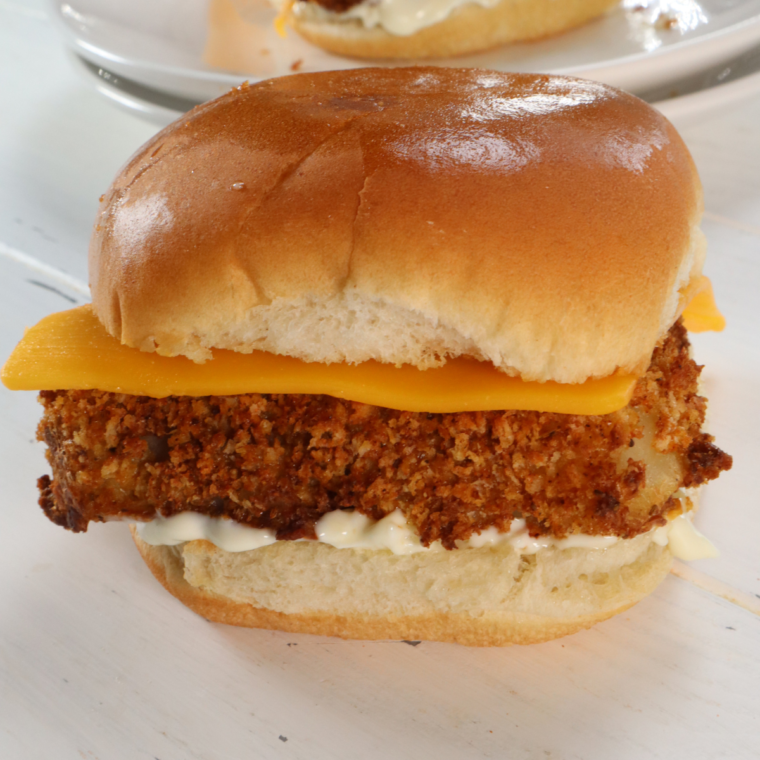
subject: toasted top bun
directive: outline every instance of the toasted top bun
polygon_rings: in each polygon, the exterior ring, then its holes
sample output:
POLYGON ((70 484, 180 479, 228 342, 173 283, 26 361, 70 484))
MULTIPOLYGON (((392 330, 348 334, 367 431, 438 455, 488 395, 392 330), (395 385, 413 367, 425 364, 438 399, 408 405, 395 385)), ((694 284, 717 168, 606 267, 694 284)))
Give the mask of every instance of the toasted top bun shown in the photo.
MULTIPOLYGON (((343 14, 326 11, 314 2, 296 2, 288 15, 288 21, 298 33, 311 42, 337 54, 363 58, 390 59, 416 59, 459 55, 486 50, 512 42, 538 39, 576 27, 600 15, 616 4, 616 0, 500 0, 490 7, 473 2, 464 2, 445 18, 410 34, 394 34, 379 26, 367 27, 360 20, 348 18, 343 14)), ((259 7, 253 0, 234 0, 244 15, 248 6, 259 7)))
POLYGON ((90 247, 90 267, 94 309, 108 331, 130 347, 205 361, 215 346, 246 352, 259 349, 318 362, 376 360, 428 368, 456 355, 471 355, 528 380, 574 383, 619 372, 643 373, 656 344, 676 319, 703 265, 703 236, 697 226, 702 208, 701 187, 688 151, 670 123, 641 100, 602 84, 570 78, 433 68, 355 70, 291 76, 242 87, 189 113, 149 141, 125 166, 103 198, 90 247))

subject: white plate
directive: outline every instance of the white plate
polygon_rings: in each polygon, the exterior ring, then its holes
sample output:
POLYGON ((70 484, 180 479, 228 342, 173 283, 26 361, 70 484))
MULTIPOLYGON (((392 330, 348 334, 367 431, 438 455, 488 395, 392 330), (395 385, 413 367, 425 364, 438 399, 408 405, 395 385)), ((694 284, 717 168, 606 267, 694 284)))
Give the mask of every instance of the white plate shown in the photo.
MULTIPOLYGON (((760 91, 760 46, 732 60, 678 81, 665 84, 640 95, 663 113, 679 128, 721 112, 732 105, 740 103, 747 97, 760 91)), ((199 101, 167 94, 115 74, 72 53, 70 58, 79 74, 100 93, 121 107, 142 117, 159 126, 166 126, 199 101)))
MULTIPOLYGON (((535 43, 513 45, 486 53, 436 62, 514 71, 534 71, 573 74, 595 79, 638 93, 685 77, 739 56, 760 42, 760 0, 623 0, 622 4, 602 18, 570 33, 535 43), (663 19, 671 19, 670 28, 664 28, 663 19)), ((277 36, 272 25, 274 14, 262 0, 262 38, 269 55, 262 57, 262 74, 251 71, 233 74, 206 66, 202 59, 207 27, 207 0, 71 0, 50 0, 53 16, 70 47, 82 57, 116 75, 174 95, 200 101, 215 97, 239 82, 243 73, 252 81, 265 76, 287 75, 296 61, 301 72, 368 66, 368 62, 333 56, 300 40, 292 31, 284 41, 277 36)))
POLYGON ((726 108, 742 103, 747 97, 760 92, 760 46, 731 60, 674 82, 670 82, 639 94, 642 98, 656 107, 679 128, 695 123, 725 112, 726 108))

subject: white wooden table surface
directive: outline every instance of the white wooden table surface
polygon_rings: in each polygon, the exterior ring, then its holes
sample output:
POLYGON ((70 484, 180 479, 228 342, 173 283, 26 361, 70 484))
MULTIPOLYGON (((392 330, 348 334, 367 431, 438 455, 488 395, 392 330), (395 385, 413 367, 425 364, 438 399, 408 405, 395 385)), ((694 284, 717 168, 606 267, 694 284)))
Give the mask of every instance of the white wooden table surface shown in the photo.
MULTIPOLYGON (((695 336, 697 359, 704 364, 713 433, 735 459, 734 470, 707 488, 697 523, 723 551, 720 559, 693 563, 633 610, 590 631, 534 648, 478 650, 432 643, 353 642, 213 626, 182 607, 152 580, 121 525, 94 526, 86 535, 72 535, 49 523, 37 507, 36 478, 46 471, 42 448, 33 438, 39 411, 33 394, 12 394, 0 388, 0 579, 0 759, 17 760, 306 758, 310 760, 354 758, 534 758, 538 759, 753 758, 760 756, 760 442, 760 340, 756 334, 760 304, 760 97, 681 130, 702 174, 706 197, 707 269, 730 327, 723 333, 695 336)), ((77 79, 39 0, 0 0, 0 357, 6 357, 27 324, 86 299, 75 283, 86 282, 86 249, 97 200, 121 164, 155 129, 99 98, 77 79)))

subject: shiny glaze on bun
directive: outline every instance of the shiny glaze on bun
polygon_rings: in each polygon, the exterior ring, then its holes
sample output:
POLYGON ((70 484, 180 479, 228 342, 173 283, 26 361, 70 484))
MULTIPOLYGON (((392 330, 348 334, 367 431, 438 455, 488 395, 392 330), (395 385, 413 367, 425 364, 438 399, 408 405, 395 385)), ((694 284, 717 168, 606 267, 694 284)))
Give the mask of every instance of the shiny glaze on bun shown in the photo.
POLYGON ((670 123, 640 99, 601 84, 573 78, 419 67, 402 69, 366 69, 291 76, 242 87, 189 113, 155 137, 128 162, 103 200, 90 252, 94 309, 109 331, 130 346, 204 360, 213 346, 245 351, 260 348, 313 361, 381 361, 429 366, 459 354, 472 355, 525 378, 575 383, 616 372, 644 372, 655 346, 677 318, 686 290, 702 269, 703 237, 697 226, 702 208, 701 188, 689 153, 670 123))

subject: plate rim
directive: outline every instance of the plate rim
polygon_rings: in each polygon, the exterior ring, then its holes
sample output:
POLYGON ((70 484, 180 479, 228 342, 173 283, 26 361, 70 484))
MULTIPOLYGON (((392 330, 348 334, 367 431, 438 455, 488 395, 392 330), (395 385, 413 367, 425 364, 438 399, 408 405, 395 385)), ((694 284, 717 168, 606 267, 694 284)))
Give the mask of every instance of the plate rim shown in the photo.
MULTIPOLYGON (((582 64, 547 69, 548 73, 570 76, 585 76, 592 79, 596 74, 621 73, 634 67, 645 61, 654 67, 667 58, 683 59, 696 54, 695 50, 703 51, 708 47, 720 46, 721 52, 710 57, 707 67, 723 59, 728 60, 750 49, 754 43, 760 43, 760 1, 752 0, 746 4, 756 6, 756 12, 724 28, 706 32, 698 36, 679 40, 650 52, 642 51, 589 64, 582 64), (737 37, 742 38, 738 50, 735 46, 737 37)), ((204 68, 202 63, 195 69, 137 58, 128 58, 82 38, 63 14, 63 7, 71 8, 71 3, 60 0, 47 0, 52 12, 51 17, 58 29, 62 32, 67 43, 83 57, 95 63, 116 64, 135 73, 156 73, 226 86, 234 86, 248 77, 250 81, 260 81, 263 77, 224 70, 214 71, 204 68)), ((360 61, 355 68, 366 67, 360 61)), ((158 40, 159 36, 149 35, 158 40)), ((432 65, 442 65, 437 61, 432 65)), ((372 62, 365 65, 376 65, 372 62)))
MULTIPOLYGON (((687 119, 694 115, 718 104, 729 105, 747 92, 755 93, 760 91, 760 66, 758 69, 734 79, 668 99, 655 101, 649 103, 670 120, 687 119), (709 95, 711 106, 704 104, 709 95)), ((81 56, 76 51, 68 50, 67 56, 83 78, 101 94, 122 108, 134 114, 139 114, 153 123, 164 126, 181 117, 186 111, 177 110, 162 104, 145 100, 134 94, 126 92, 114 83, 92 71, 96 65, 81 56)), ((155 92, 158 97, 175 97, 171 95, 139 83, 133 83, 144 89, 155 92)), ((760 45, 756 49, 760 54, 760 45)), ((678 79, 672 85, 677 86, 678 79)))

